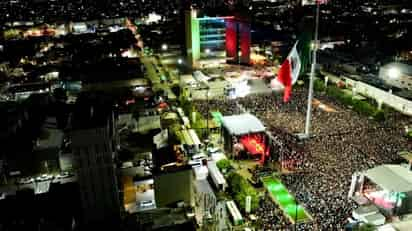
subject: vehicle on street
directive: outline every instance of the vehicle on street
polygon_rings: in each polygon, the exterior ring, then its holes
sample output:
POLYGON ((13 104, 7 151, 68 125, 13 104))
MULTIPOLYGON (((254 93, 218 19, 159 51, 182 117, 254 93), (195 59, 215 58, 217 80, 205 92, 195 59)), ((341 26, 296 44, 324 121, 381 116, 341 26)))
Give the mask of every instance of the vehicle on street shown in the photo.
POLYGON ((199 153, 192 156, 193 161, 194 160, 198 160, 207 159, 207 155, 203 153, 199 153))
POLYGON ((18 184, 27 184, 34 183, 35 179, 34 181, 34 178, 28 177, 24 178, 21 178, 18 182, 18 184))
POLYGON ((67 178, 72 176, 74 175, 69 172, 65 171, 66 172, 62 172, 55 177, 58 179, 62 179, 67 178))
POLYGON ((139 204, 140 207, 143 208, 148 208, 154 206, 154 202, 152 200, 148 200, 146 201, 141 201, 139 204))
POLYGON ((214 154, 222 151, 221 150, 221 149, 217 147, 212 147, 207 149, 208 154, 214 154))
POLYGON ((55 177, 53 175, 45 174, 42 175, 37 177, 36 176, 36 181, 38 182, 51 180, 55 177))

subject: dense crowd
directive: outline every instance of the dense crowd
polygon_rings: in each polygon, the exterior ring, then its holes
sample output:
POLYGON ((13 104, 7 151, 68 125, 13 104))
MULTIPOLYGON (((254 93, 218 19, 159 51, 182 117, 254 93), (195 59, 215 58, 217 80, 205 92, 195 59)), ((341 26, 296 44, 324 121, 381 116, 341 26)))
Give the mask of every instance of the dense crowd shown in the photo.
MULTIPOLYGON (((315 137, 305 141, 305 158, 302 171, 282 175, 281 179, 291 192, 295 194, 298 201, 306 207, 315 220, 310 224, 299 225, 299 230, 313 230, 315 225, 319 230, 342 230, 356 205, 348 197, 352 173, 362 171, 382 164, 397 163, 401 162, 398 152, 412 149, 412 143, 404 136, 404 127, 412 123, 412 118, 404 116, 394 112, 383 122, 377 122, 370 118, 360 115, 344 105, 325 95, 320 93, 314 96, 323 104, 334 109, 333 112, 328 112, 320 107, 313 107, 311 130, 315 137)), ((290 133, 298 133, 304 131, 305 118, 307 99, 307 91, 303 89, 296 89, 290 102, 284 104, 280 95, 273 94, 263 95, 253 95, 236 101, 264 122, 269 129, 274 128, 271 132, 276 136, 276 132, 282 133, 278 128, 282 127, 290 133)), ((218 108, 224 111, 230 111, 225 107, 231 107, 233 101, 229 104, 222 100, 218 108)), ((279 149, 290 149, 288 142, 284 142, 285 146, 279 149)))
MULTIPOLYGON (((337 103, 332 99, 323 95, 317 95, 317 99, 335 109, 337 112, 326 112, 319 108, 314 108, 312 130, 316 137, 308 141, 305 146, 308 153, 303 173, 283 175, 282 180, 289 189, 296 194, 297 199, 311 212, 315 219, 314 223, 323 230, 341 230, 356 205, 348 198, 351 176, 354 172, 365 170, 384 163, 394 163, 399 161, 398 151, 409 150, 412 146, 403 136, 403 125, 410 123, 411 118, 399 118, 399 120, 389 120, 383 123, 378 123, 358 114, 341 104, 337 103)), ((304 129, 305 107, 304 103, 306 99, 304 89, 302 94, 296 94, 289 104, 296 105, 296 110, 284 114, 282 110, 270 109, 258 115, 266 123, 272 126, 284 126, 287 130, 300 133, 304 129)), ((273 100, 266 101, 268 105, 281 100, 272 95, 273 100)), ((310 230, 314 227, 305 227, 310 230)), ((394 116, 399 116, 395 112, 394 116)))
MULTIPOLYGON (((225 99, 219 100, 215 99, 211 99, 207 101, 205 100, 199 100, 193 101, 194 106, 199 113, 204 117, 202 118, 206 118, 208 112, 218 111, 223 114, 222 115, 226 116, 230 115, 239 114, 241 113, 241 108, 239 107, 239 103, 235 100, 229 99, 225 99)), ((209 117, 210 119, 210 115, 209 113, 209 117)))
POLYGON ((291 224, 289 220, 284 216, 282 210, 274 203, 272 201, 268 195, 265 195, 265 197, 261 198, 259 202, 259 207, 256 212, 256 216, 258 220, 258 225, 260 229, 269 231, 270 230, 274 231, 283 230, 290 230, 286 228, 291 228, 291 224))
POLYGON ((272 145, 271 147, 276 155, 272 159, 278 160, 282 169, 290 171, 302 170, 305 166, 307 156, 307 152, 305 150, 305 144, 299 141, 296 136, 290 133, 285 129, 280 127, 272 127, 267 129, 272 136, 272 145))

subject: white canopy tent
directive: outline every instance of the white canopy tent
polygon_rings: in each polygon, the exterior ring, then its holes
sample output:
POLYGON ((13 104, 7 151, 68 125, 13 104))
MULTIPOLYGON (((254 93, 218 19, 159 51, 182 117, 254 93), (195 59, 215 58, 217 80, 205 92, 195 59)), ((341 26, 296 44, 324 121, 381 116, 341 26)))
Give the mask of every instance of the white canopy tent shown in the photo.
POLYGON ((399 165, 394 165, 386 164, 388 165, 383 165, 367 170, 364 174, 367 178, 374 182, 377 185, 383 189, 390 191, 397 192, 412 192, 412 171, 411 171, 404 167, 399 165))
POLYGON ((264 126, 258 118, 249 113, 244 113, 244 114, 228 116, 224 116, 222 120, 223 127, 232 135, 237 136, 239 136, 247 134, 263 132, 265 131, 265 127, 264 126))

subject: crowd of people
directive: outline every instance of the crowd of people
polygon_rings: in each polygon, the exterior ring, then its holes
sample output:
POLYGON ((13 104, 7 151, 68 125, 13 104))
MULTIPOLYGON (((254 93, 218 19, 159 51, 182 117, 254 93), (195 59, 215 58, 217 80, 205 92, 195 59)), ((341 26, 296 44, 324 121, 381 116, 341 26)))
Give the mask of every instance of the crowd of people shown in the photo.
MULTIPOLYGON (((281 179, 291 192, 295 194, 297 199, 310 213, 314 219, 312 223, 299 225, 300 230, 313 230, 314 225, 320 230, 342 230, 356 205, 348 196, 350 185, 351 177, 354 172, 363 171, 382 164, 398 163, 402 160, 397 153, 404 150, 412 150, 412 143, 404 136, 404 127, 412 123, 412 118, 393 111, 384 122, 378 122, 355 112, 348 107, 321 93, 316 93, 315 98, 334 110, 328 112, 320 107, 313 107, 311 131, 314 137, 305 141, 304 149, 305 157, 303 165, 298 171, 281 175, 281 179)), ((307 96, 307 91, 303 89, 295 89, 291 101, 283 104, 281 95, 272 94, 260 95, 254 95, 235 100, 229 104, 223 100, 216 104, 219 109, 227 112, 236 102, 258 117, 275 137, 283 136, 304 131, 307 96), (283 135, 275 134, 282 130, 273 128, 283 128, 288 132, 283 135)), ((278 149, 290 149, 288 142, 284 142, 285 146, 278 149)), ((268 208, 265 213, 269 213, 272 208, 268 208)), ((297 153, 288 152, 293 156, 297 153)))
POLYGON ((292 224, 291 223, 284 215, 282 211, 276 204, 272 202, 271 198, 267 195, 264 196, 264 197, 260 199, 259 203, 259 207, 256 212, 256 217, 258 221, 257 223, 259 228, 262 230, 269 231, 290 230, 292 224))
MULTIPOLYGON (((232 99, 225 99, 227 98, 220 100, 216 99, 204 100, 199 100, 193 101, 193 104, 197 111, 205 118, 207 117, 208 112, 219 111, 222 115, 227 116, 241 113, 241 108, 238 106, 240 106, 236 100, 232 99)), ((209 113, 209 117, 210 119, 210 115, 209 113)))
MULTIPOLYGON (((329 97, 319 94, 315 98, 335 109, 334 112, 327 112, 319 108, 314 108, 312 116, 312 131, 315 137, 307 141, 305 145, 306 158, 302 172, 282 175, 281 179, 291 192, 295 193, 297 200, 303 204, 308 209, 315 219, 313 223, 322 230, 341 230, 347 221, 356 205, 347 197, 350 186, 351 177, 354 172, 361 171, 386 163, 395 163, 401 160, 397 152, 404 150, 410 150, 412 146, 403 135, 403 128, 405 124, 411 123, 411 118, 403 117, 396 113, 385 122, 379 123, 360 115, 329 97), (396 121, 392 119, 398 117, 396 121)), ((284 114, 284 110, 270 109, 258 114, 259 118, 272 126, 284 126, 288 131, 297 132, 303 131, 304 126, 306 93, 304 89, 301 94, 295 94, 287 110, 294 109, 284 114)), ((272 95, 266 103, 270 105, 280 100, 276 95, 272 95)), ((305 227, 310 230, 314 227, 305 227)))
POLYGON ((299 141, 296 136, 290 133, 285 129, 280 127, 272 127, 268 129, 272 138, 271 147, 274 153, 272 159, 278 160, 281 168, 283 170, 291 171, 302 170, 306 161, 306 157, 307 153, 305 151, 305 144, 299 141))

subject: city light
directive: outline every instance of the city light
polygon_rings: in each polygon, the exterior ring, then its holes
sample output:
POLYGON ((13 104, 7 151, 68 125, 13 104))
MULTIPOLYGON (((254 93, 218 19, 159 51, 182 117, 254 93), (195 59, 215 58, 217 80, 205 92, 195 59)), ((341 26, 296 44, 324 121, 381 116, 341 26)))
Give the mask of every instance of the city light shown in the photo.
POLYGON ((5 0, 0 3, 4 24, 0 32, 0 104, 0 116, 4 128, 0 136, 1 148, 8 154, 0 157, 0 202, 2 212, 14 211, 17 204, 31 205, 38 201, 47 206, 30 208, 35 217, 20 213, 2 217, 0 224, 14 231, 23 224, 29 230, 50 223, 57 231, 69 225, 80 230, 95 225, 112 229, 150 229, 161 226, 164 230, 314 230, 373 229, 378 230, 399 228, 412 217, 412 47, 410 36, 412 9, 406 1, 353 1, 349 4, 327 0, 265 0, 243 1, 234 0, 164 1, 141 0, 113 1, 106 8, 86 1, 49 1, 45 4, 21 4, 16 0, 5 0), (64 198, 68 195, 77 195, 58 203, 67 210, 57 216, 49 216, 55 198, 64 198), (103 161, 89 161, 97 157, 103 161), (102 205, 97 212, 94 205, 102 205))
POLYGON ((399 69, 395 67, 393 67, 389 69, 387 73, 389 78, 394 79, 396 79, 400 77, 400 73, 401 74, 399 69))
POLYGON ((144 20, 145 24, 147 24, 147 25, 159 22, 162 18, 161 16, 155 13, 151 13, 147 16, 146 16, 144 20))

